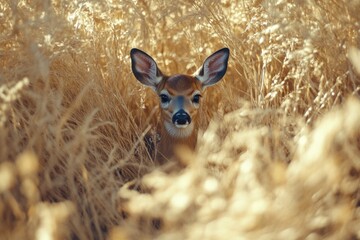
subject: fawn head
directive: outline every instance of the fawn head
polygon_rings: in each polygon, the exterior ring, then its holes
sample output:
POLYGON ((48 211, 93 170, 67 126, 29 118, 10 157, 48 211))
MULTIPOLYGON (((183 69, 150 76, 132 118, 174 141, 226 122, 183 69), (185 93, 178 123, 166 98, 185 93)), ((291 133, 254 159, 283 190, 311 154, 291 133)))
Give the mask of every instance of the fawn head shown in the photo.
POLYGON ((186 75, 180 74, 168 76, 163 74, 152 57, 139 49, 133 48, 130 53, 131 57, 133 75, 143 84, 152 88, 160 98, 161 115, 164 126, 169 135, 176 138, 185 138, 192 134, 196 127, 197 111, 200 105, 200 101, 202 94, 206 87, 210 86, 218 82, 226 73, 229 54, 229 49, 225 48, 221 49, 214 53, 205 60, 202 66, 192 75, 186 75))

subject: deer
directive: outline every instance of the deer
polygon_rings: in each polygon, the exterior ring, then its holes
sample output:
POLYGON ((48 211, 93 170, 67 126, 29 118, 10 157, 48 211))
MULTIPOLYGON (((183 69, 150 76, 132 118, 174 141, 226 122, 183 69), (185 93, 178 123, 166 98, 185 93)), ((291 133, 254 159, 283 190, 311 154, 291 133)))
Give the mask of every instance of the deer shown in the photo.
POLYGON ((158 129, 159 141, 157 148, 156 160, 163 163, 176 157, 176 149, 180 147, 186 147, 191 150, 195 150, 199 125, 199 110, 201 103, 201 99, 206 88, 219 82, 224 76, 227 70, 229 56, 230 52, 228 48, 223 48, 215 52, 205 59, 201 67, 191 75, 182 74, 166 75, 161 71, 153 58, 143 51, 133 47, 130 52, 132 71, 136 79, 142 84, 152 89, 159 96, 160 114, 160 129, 158 129))

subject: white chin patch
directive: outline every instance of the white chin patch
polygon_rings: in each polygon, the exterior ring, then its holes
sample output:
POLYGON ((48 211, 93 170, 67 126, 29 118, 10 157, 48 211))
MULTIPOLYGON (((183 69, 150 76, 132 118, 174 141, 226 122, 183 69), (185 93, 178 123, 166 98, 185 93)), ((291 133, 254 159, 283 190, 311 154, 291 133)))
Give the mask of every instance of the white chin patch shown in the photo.
POLYGON ((179 124, 175 123, 175 126, 178 128, 184 129, 185 128, 189 126, 189 125, 188 121, 186 124, 179 124))
POLYGON ((170 136, 180 138, 182 138, 190 136, 192 134, 194 127, 193 123, 187 124, 173 124, 168 122, 164 122, 165 129, 166 129, 170 136))

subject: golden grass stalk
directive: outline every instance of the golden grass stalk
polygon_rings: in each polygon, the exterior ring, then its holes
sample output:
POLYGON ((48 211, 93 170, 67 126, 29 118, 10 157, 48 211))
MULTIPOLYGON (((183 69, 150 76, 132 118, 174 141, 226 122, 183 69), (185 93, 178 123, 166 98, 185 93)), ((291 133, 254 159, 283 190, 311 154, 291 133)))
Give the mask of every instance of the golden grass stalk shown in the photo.
POLYGON ((359 14, 360 0, 280 1, 219 1, 209 0, 166 2, 154 1, 120 1, 84 2, 4 0, 0 4, 0 239, 155 239, 220 239, 224 238, 265 239, 359 239, 359 116, 359 14), (131 73, 129 51, 133 47, 141 48, 152 55, 166 74, 193 73, 210 53, 222 47, 229 47, 231 51, 229 69, 223 82, 205 93, 203 104, 198 150, 181 156, 189 167, 172 174, 161 171, 141 140, 145 134, 152 133, 159 121, 156 96, 138 84, 131 73), (125 199, 117 191, 129 181, 140 182, 149 192, 145 194, 130 189, 125 199), (128 216, 124 217, 118 206, 126 207, 128 216))

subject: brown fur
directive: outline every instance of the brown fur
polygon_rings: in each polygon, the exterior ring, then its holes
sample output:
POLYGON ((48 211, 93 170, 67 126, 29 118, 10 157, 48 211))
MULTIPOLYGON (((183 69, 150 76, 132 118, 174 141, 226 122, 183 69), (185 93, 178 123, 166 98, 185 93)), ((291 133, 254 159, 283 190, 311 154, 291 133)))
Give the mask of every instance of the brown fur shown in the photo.
MULTIPOLYGON (((190 150, 194 150, 196 146, 197 138, 198 121, 197 110, 189 104, 185 104, 185 107, 191 116, 194 127, 193 131, 188 137, 178 138, 170 135, 166 129, 165 130, 164 124, 161 124, 158 130, 160 135, 160 139, 158 149, 156 156, 156 160, 162 163, 172 159, 174 156, 176 159, 176 148, 180 147, 186 147, 190 149, 190 150)), ((186 75, 173 75, 175 76, 165 77, 159 85, 157 89, 158 95, 165 88, 171 95, 175 96, 182 95, 189 99, 191 97, 195 90, 201 91, 201 82, 194 77, 186 75)), ((171 121, 171 116, 173 109, 170 108, 166 110, 161 109, 161 121, 167 121, 172 124, 171 121)))
POLYGON ((178 147, 185 147, 189 149, 190 150, 194 150, 196 146, 197 140, 197 129, 196 125, 191 135, 185 138, 176 138, 168 134, 168 133, 162 124, 159 130, 160 134, 160 139, 159 144, 156 155, 156 160, 161 164, 173 159, 179 161, 179 157, 176 154, 176 150, 181 148, 178 147))
POLYGON ((160 140, 155 157, 158 162, 162 163, 176 157, 177 148, 181 147, 185 147, 191 150, 195 150, 197 136, 198 122, 198 118, 197 114, 200 106, 200 99, 202 91, 207 87, 216 83, 223 77, 226 72, 229 55, 229 48, 224 48, 219 50, 214 53, 205 60, 202 67, 192 76, 179 74, 170 76, 164 75, 157 66, 155 60, 148 54, 134 47, 130 52, 132 63, 132 70, 135 76, 141 83, 150 87, 159 95, 161 103, 161 116, 160 129, 157 130, 160 135, 160 140))

